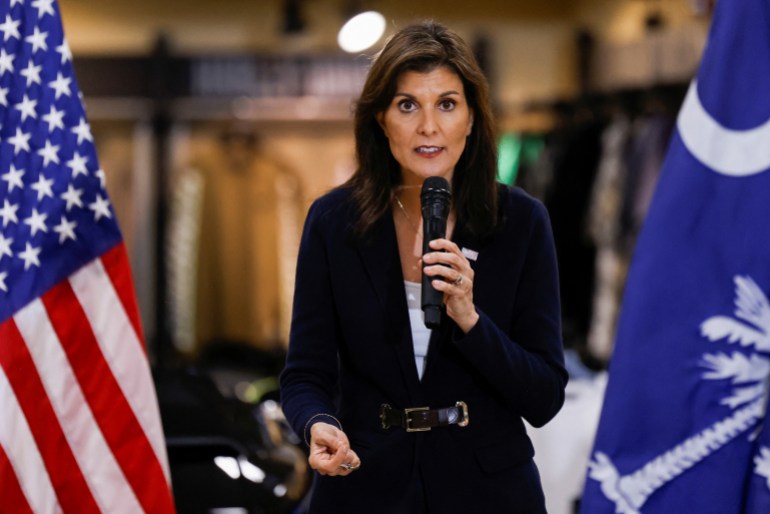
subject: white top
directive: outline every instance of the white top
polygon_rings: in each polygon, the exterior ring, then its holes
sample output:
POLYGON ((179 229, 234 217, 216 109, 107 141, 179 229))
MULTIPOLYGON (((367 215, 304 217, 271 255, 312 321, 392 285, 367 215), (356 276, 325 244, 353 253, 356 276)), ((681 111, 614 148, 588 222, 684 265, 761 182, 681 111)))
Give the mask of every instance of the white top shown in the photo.
POLYGON ((425 359, 427 355, 431 330, 426 327, 423 318, 423 312, 421 308, 421 284, 408 281, 404 281, 409 316, 411 328, 415 359, 418 375, 421 380, 425 367, 425 359))

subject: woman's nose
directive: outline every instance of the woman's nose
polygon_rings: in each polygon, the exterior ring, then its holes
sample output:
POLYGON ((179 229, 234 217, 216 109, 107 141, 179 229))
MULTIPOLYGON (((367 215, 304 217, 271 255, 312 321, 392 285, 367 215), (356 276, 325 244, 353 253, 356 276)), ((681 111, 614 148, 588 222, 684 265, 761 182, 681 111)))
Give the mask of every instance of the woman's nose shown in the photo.
POLYGON ((435 133, 437 130, 437 121, 434 114, 428 110, 422 111, 420 121, 418 127, 418 133, 425 135, 429 135, 435 133))

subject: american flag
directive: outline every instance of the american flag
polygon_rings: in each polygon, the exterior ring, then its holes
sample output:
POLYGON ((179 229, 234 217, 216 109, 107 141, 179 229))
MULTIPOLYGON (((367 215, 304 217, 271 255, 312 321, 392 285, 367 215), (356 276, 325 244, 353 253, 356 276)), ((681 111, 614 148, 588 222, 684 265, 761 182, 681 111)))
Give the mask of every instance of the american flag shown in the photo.
POLYGON ((56 0, 4 0, 0 1, 0 272, 0 513, 174 512, 169 471, 155 392, 145 350, 124 244, 105 187, 105 176, 98 163, 93 139, 73 72, 72 56, 64 36, 56 0))

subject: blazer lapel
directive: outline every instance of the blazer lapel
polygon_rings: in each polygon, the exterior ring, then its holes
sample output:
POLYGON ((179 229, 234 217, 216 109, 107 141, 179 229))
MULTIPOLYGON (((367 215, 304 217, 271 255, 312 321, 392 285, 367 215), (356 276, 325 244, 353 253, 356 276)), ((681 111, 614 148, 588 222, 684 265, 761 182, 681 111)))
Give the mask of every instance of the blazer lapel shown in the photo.
POLYGON ((389 283, 395 274, 401 275, 400 265, 394 225, 390 216, 386 215, 378 221, 365 241, 358 243, 357 248, 368 277, 382 308, 387 309, 389 293, 389 283))
POLYGON ((409 407, 417 400, 417 394, 420 384, 417 373, 400 259, 392 216, 386 213, 373 229, 369 238, 358 246, 358 251, 370 282, 378 298, 382 311, 386 344, 393 344, 410 405, 393 407, 409 407))

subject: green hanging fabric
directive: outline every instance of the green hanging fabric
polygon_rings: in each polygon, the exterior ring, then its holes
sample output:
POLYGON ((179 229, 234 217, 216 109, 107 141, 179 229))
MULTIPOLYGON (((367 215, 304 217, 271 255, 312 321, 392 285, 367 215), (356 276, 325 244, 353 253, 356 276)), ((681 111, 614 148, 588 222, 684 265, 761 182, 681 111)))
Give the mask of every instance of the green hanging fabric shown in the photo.
POLYGON ((543 136, 537 135, 520 135, 509 131, 501 136, 498 143, 498 181, 508 185, 515 185, 519 171, 522 166, 529 166, 535 163, 539 157, 543 149, 544 145, 543 136))

